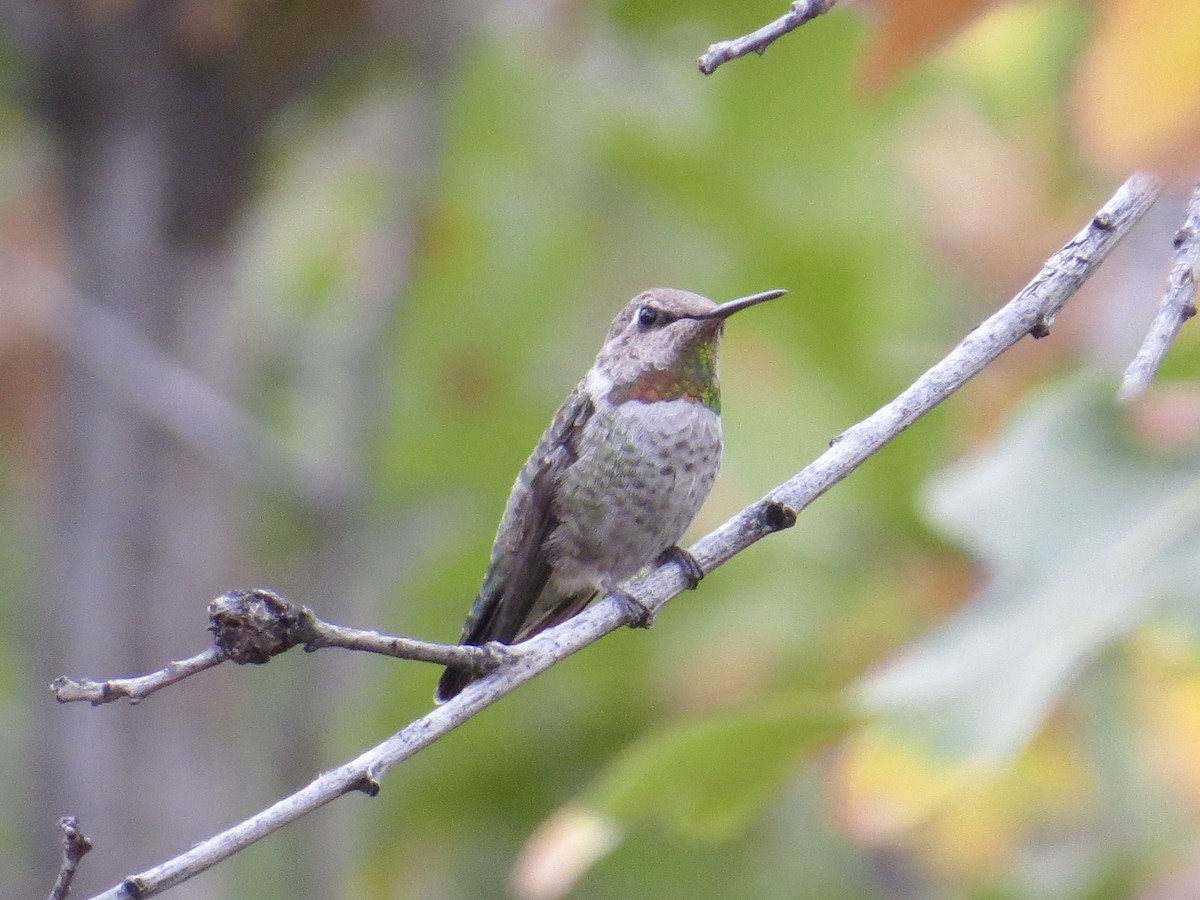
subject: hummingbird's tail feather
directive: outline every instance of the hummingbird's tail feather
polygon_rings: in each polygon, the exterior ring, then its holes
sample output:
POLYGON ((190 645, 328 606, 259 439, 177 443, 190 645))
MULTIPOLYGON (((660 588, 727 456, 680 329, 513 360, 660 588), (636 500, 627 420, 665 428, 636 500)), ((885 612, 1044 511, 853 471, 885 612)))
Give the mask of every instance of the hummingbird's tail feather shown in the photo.
MULTIPOLYGON (((485 579, 485 588, 474 603, 459 641, 460 645, 481 646, 491 640, 510 642, 515 636, 515 630, 507 634, 501 631, 496 620, 502 594, 497 590, 487 590, 488 583, 485 579)), ((466 668, 446 667, 435 691, 434 700, 439 704, 448 701, 479 677, 479 673, 466 668)))
POLYGON ((599 593, 593 590, 574 594, 561 599, 537 619, 529 626, 523 629, 519 639, 524 640, 549 628, 561 624, 574 616, 588 606, 599 593))
POLYGON ((446 702, 456 696, 479 676, 468 669, 447 667, 438 683, 434 697, 435 702, 439 704, 446 702))
MULTIPOLYGON (((562 623, 584 609, 598 594, 594 591, 586 591, 563 598, 530 626, 522 628, 518 635, 508 635, 498 638, 485 636, 491 629, 489 621, 482 627, 476 626, 460 643, 471 645, 481 645, 489 640, 500 640, 507 644, 515 637, 517 641, 525 640, 551 627, 562 623)), ((443 703, 451 699, 480 677, 480 673, 463 668, 447 667, 443 673, 435 692, 435 703, 443 703)))

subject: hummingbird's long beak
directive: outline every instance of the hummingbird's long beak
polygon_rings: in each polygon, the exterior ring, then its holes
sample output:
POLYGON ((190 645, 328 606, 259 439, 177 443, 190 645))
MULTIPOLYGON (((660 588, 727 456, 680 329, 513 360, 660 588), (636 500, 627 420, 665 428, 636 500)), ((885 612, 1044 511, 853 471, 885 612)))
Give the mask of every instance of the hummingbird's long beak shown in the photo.
POLYGON ((778 298, 787 293, 785 289, 776 289, 733 300, 722 304, 709 312, 690 318, 708 320, 714 319, 722 320, 739 311, 760 303, 778 298))

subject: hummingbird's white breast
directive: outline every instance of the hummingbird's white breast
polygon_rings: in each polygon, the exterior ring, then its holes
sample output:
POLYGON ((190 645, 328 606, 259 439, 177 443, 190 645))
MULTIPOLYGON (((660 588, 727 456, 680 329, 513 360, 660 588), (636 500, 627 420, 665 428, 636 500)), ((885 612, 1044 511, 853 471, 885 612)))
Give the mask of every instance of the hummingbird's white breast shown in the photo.
POLYGON ((680 540, 711 490, 720 465, 722 437, 720 416, 701 403, 684 399, 646 403, 634 401, 614 405, 601 401, 584 427, 585 432, 578 444, 583 452, 565 474, 556 498, 558 525, 548 542, 557 590, 598 588, 602 581, 619 582, 632 576, 680 540))

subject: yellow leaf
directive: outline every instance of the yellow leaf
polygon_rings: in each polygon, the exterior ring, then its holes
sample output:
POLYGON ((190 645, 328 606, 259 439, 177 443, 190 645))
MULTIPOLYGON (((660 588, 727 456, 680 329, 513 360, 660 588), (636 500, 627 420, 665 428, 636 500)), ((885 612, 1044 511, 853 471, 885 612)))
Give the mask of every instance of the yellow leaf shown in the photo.
POLYGON ((1191 179, 1200 174, 1200 4, 1194 0, 1106 0, 1098 5, 1097 23, 1077 70, 1075 84, 1075 117, 1081 149, 1096 166, 1122 178, 1135 168, 1151 168, 1173 177, 1191 179))
POLYGON ((851 839, 867 845, 891 847, 912 852, 932 872, 969 883, 1003 870, 1021 849, 1029 834, 1065 820, 1075 819, 1087 808, 1092 786, 1091 775, 1069 735, 1052 725, 1010 766, 943 761, 915 742, 907 742, 886 728, 868 728, 847 741, 835 774, 833 794, 837 821, 851 839))
POLYGON ((905 833, 927 822, 971 777, 964 768, 941 765, 931 758, 918 746, 899 742, 893 735, 868 727, 847 741, 840 756, 836 781, 835 801, 839 822, 851 837, 865 844, 886 844, 899 842, 905 833))
POLYGON ((1200 661, 1195 647, 1165 630, 1145 632, 1136 646, 1135 667, 1142 750, 1148 765, 1166 782, 1193 806, 1200 806, 1200 758, 1196 755, 1200 742, 1200 661))

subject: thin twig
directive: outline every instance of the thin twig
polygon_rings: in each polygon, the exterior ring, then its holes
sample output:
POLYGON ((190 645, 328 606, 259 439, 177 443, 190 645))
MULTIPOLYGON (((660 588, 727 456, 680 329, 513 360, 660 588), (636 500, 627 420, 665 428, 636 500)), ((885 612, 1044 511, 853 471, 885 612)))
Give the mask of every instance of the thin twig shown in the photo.
MULTIPOLYGON (((957 347, 890 403, 834 440, 824 454, 762 500, 752 504, 689 549, 707 573, 762 538, 794 523, 796 512, 807 506, 1026 335, 1044 335, 1060 309, 1157 198, 1161 185, 1152 177, 1137 174, 1129 179, 1079 234, 1048 260, 1043 269, 1012 301, 970 333, 957 347)), ((378 792, 380 780, 388 771, 556 663, 628 623, 633 615, 630 605, 610 595, 568 621, 509 649, 506 660, 497 670, 468 686, 461 694, 408 725, 387 740, 257 814, 156 867, 133 876, 93 900, 127 900, 152 896, 209 868, 292 821, 350 791, 378 792)), ((625 587, 654 613, 691 583, 681 564, 672 559, 625 587)))
POLYGON ((64 816, 58 821, 62 837, 63 858, 57 878, 49 896, 49 900, 64 900, 68 897, 78 866, 84 855, 92 849, 92 842, 80 831, 78 819, 71 816, 64 816))
POLYGON ((751 33, 738 38, 716 42, 698 59, 697 64, 701 74, 710 75, 722 64, 753 52, 762 55, 770 44, 782 36, 831 9, 836 0, 793 0, 787 12, 781 17, 751 33))
POLYGON ((224 661, 227 657, 220 649, 213 647, 201 653, 183 660, 169 662, 164 668, 146 675, 97 681, 88 678, 72 679, 66 676, 60 676, 51 683, 50 687, 59 703, 87 702, 93 705, 100 705, 124 698, 135 704, 155 692, 215 666, 224 661))
POLYGON ((1155 319, 1141 347, 1124 374, 1117 398, 1122 402, 1130 402, 1145 393, 1184 323, 1196 314, 1197 283, 1200 265, 1200 184, 1191 195, 1184 222, 1174 238, 1175 254, 1174 263, 1168 279, 1168 284, 1155 319))
POLYGON ((306 645, 306 649, 332 647, 369 652, 393 657, 485 672, 497 668, 509 654, 509 648, 500 644, 492 643, 482 646, 433 643, 409 638, 381 634, 377 632, 335 625, 316 619, 313 626, 314 636, 306 645))
POLYGON ((507 649, 495 643, 480 647, 440 644, 336 625, 320 619, 310 609, 293 603, 272 590, 259 588, 230 591, 210 602, 208 611, 214 646, 188 659, 168 663, 163 669, 141 676, 100 681, 59 676, 50 686, 59 702, 88 702, 95 706, 125 698, 136 704, 149 695, 228 660, 240 664, 261 664, 299 644, 310 650, 331 647, 375 653, 405 659, 486 672, 495 669, 508 656, 507 649))

